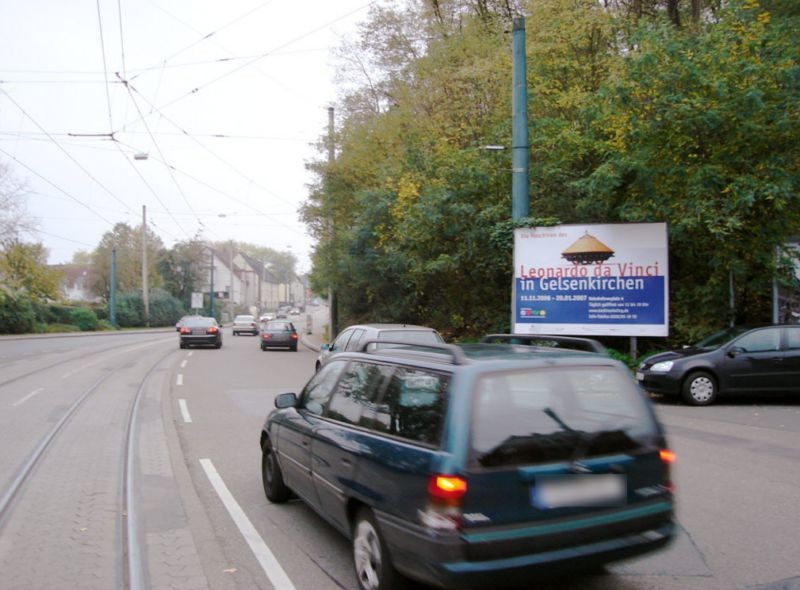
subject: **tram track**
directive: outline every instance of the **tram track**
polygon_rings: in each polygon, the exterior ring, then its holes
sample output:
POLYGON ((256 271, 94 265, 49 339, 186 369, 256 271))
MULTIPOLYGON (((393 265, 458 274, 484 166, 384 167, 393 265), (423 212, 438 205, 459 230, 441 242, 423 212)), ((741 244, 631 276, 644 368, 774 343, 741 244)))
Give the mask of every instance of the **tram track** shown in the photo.
MULTIPOLYGON (((69 564, 81 577, 83 569, 96 577, 104 576, 103 582, 79 584, 80 587, 119 587, 131 590, 147 588, 144 539, 139 531, 141 513, 135 490, 137 483, 136 455, 139 433, 140 406, 154 374, 175 352, 171 346, 169 351, 159 351, 154 362, 139 356, 132 365, 99 369, 103 373, 83 389, 20 463, 9 484, 0 493, 0 540, 16 517, 15 530, 26 530, 32 514, 36 520, 31 528, 41 527, 47 535, 46 516, 37 514, 41 498, 49 498, 51 506, 40 506, 43 513, 50 511, 55 518, 68 517, 71 512, 58 509, 61 504, 76 512, 73 521, 80 523, 77 527, 70 522, 59 524, 72 542, 82 543, 80 532, 90 532, 98 538, 86 543, 94 551, 88 564, 69 564), (80 475, 64 468, 64 457, 70 458, 69 444, 64 450, 55 443, 65 438, 73 428, 72 439, 80 441, 74 452, 85 454, 86 479, 104 482, 103 491, 81 485, 80 475), (70 476, 62 494, 49 488, 61 480, 64 470, 70 476), (139 375, 134 387, 126 380, 129 372, 139 375), (26 495, 35 485, 37 497, 26 500, 26 495), (114 537, 114 547, 101 548, 114 537), (119 447, 115 450, 107 442, 112 441, 119 447), (92 432, 100 433, 96 440, 92 440, 92 432), (27 504, 18 516, 18 507, 27 504), (89 414, 79 423, 83 412, 89 414), (93 399, 99 408, 92 408, 93 399), (94 567, 101 561, 103 567, 94 567)), ((18 549, 12 544, 0 544, 0 570, 11 555, 2 555, 2 549, 15 554, 18 549)), ((150 344, 139 341, 105 349, 118 353, 121 348, 133 349, 150 344)), ((49 365, 48 370, 78 359, 72 357, 49 365)), ((85 547, 68 547, 75 554, 86 554, 85 547)), ((0 383, 0 387, 23 378, 18 376, 0 383)), ((23 587, 10 580, 8 588, 23 587)), ((90 575, 80 580, 93 580, 90 575)), ((51 587, 45 580, 41 586, 51 587)), ((29 374, 42 372, 42 368, 29 374)))

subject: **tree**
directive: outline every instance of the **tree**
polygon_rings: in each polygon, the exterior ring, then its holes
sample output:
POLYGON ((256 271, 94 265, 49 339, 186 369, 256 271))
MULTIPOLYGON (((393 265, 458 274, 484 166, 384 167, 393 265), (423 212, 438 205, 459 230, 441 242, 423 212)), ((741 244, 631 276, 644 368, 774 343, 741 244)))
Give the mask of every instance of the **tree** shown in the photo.
POLYGON ((47 262, 47 250, 40 244, 27 244, 14 239, 9 239, 0 244, 0 277, 8 290, 18 296, 26 297, 35 302, 42 302, 60 299, 59 284, 61 276, 59 272, 48 267, 47 262))
POLYGON ((25 198, 27 189, 24 183, 16 179, 7 165, 0 161, 0 243, 4 243, 10 240, 19 239, 20 236, 33 230, 36 226, 25 211, 25 198))
POLYGON ((208 274, 208 270, 210 262, 207 246, 198 239, 177 243, 171 249, 167 250, 157 264, 158 271, 163 279, 165 290, 181 302, 188 308, 191 302, 191 294, 199 290, 200 285, 208 274))
MULTIPOLYGON (((112 254, 112 248, 116 248, 116 290, 121 293, 142 291, 142 239, 141 228, 134 228, 124 223, 117 223, 111 231, 104 234, 99 244, 92 254, 92 265, 94 270, 95 282, 92 286, 94 293, 107 299, 110 295, 110 274, 112 254)), ((160 288, 164 281, 158 272, 159 262, 164 252, 163 241, 147 227, 146 234, 148 269, 148 284, 151 289, 160 288)))

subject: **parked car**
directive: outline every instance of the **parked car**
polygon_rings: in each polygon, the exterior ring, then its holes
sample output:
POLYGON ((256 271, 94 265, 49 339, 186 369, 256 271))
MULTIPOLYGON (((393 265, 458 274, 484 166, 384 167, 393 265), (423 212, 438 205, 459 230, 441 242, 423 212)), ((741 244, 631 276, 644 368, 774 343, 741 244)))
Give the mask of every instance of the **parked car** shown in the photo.
POLYGON ((596 340, 588 338, 557 335, 531 334, 489 334, 481 338, 480 342, 485 343, 498 343, 527 346, 531 346, 550 349, 555 348, 581 350, 603 354, 608 354, 606 347, 601 343, 596 340))
POLYGON ((390 340, 396 342, 427 344, 437 344, 445 342, 440 334, 433 328, 417 325, 372 323, 353 325, 341 331, 332 343, 326 343, 322 345, 314 367, 318 370, 334 354, 340 352, 358 350, 365 341, 372 340, 390 340))
POLYGON ((296 352, 298 348, 298 334, 292 322, 281 320, 274 320, 263 324, 262 325, 260 343, 261 350, 265 351, 269 348, 287 348, 296 352))
POLYGON ((602 355, 579 351, 547 351, 497 344, 453 345, 437 344, 374 348, 374 342, 362 344, 362 352, 339 352, 315 374, 300 393, 279 394, 260 434, 263 486, 268 500, 280 504, 295 494, 351 540, 356 577, 362 590, 391 588, 399 574, 441 588, 495 588, 508 583, 530 588, 532 575, 555 569, 593 568, 617 559, 649 552, 668 544, 674 533, 670 464, 675 461, 649 400, 622 363, 602 355))
POLYGON ((193 346, 204 345, 212 345, 218 349, 222 347, 222 329, 213 317, 194 316, 183 320, 179 333, 179 345, 181 349, 193 346))
POLYGON ((234 336, 239 335, 242 333, 247 333, 253 335, 258 335, 259 331, 255 316, 251 315, 236 315, 232 327, 232 332, 234 336))
POLYGON ((681 395, 688 404, 701 406, 713 403, 718 397, 739 394, 773 394, 800 393, 800 325, 771 325, 758 327, 748 326, 737 326, 718 332, 690 347, 656 354, 645 358, 638 367, 636 377, 646 391, 674 396, 681 395))

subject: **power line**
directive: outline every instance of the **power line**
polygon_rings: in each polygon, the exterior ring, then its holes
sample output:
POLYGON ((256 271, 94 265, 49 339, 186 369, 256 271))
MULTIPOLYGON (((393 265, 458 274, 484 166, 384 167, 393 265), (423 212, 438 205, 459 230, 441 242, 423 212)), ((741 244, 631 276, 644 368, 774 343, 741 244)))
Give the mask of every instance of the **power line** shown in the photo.
POLYGON ((87 209, 93 214, 113 227, 115 223, 101 215, 94 209, 82 201, 43 176, 39 173, 13 155, 0 148, 0 153, 4 154, 50 185, 71 199, 87 209))
POLYGON ((109 126, 109 132, 113 132, 114 129, 112 117, 112 111, 108 76, 108 72, 103 31, 100 6, 100 0, 96 0, 97 13, 101 47, 105 84, 107 104, 108 108, 109 126))
POLYGON ((132 212, 134 210, 96 178, 82 165, 51 135, 30 115, 0 86, 0 92, 6 96, 28 119, 32 122, 72 161, 91 179, 108 194, 132 212))

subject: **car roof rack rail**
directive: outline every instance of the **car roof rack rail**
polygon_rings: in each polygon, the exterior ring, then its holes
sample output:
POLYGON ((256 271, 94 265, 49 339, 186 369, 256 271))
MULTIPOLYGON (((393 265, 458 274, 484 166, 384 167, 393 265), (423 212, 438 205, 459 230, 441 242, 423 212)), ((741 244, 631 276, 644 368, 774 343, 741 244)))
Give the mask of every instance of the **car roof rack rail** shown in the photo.
POLYGON ((568 349, 585 351, 608 355, 608 351, 605 346, 598 341, 590 338, 543 334, 506 334, 498 333, 496 334, 488 334, 481 338, 480 343, 505 343, 523 345, 534 345, 551 348, 568 349))
POLYGON ((401 352, 444 353, 448 355, 451 359, 451 364, 458 365, 467 364, 469 361, 461 348, 455 345, 443 343, 417 343, 405 341, 381 339, 370 339, 361 344, 358 349, 358 352, 370 354, 379 354, 388 350, 401 352), (376 346, 378 345, 390 345, 388 346, 376 346))

